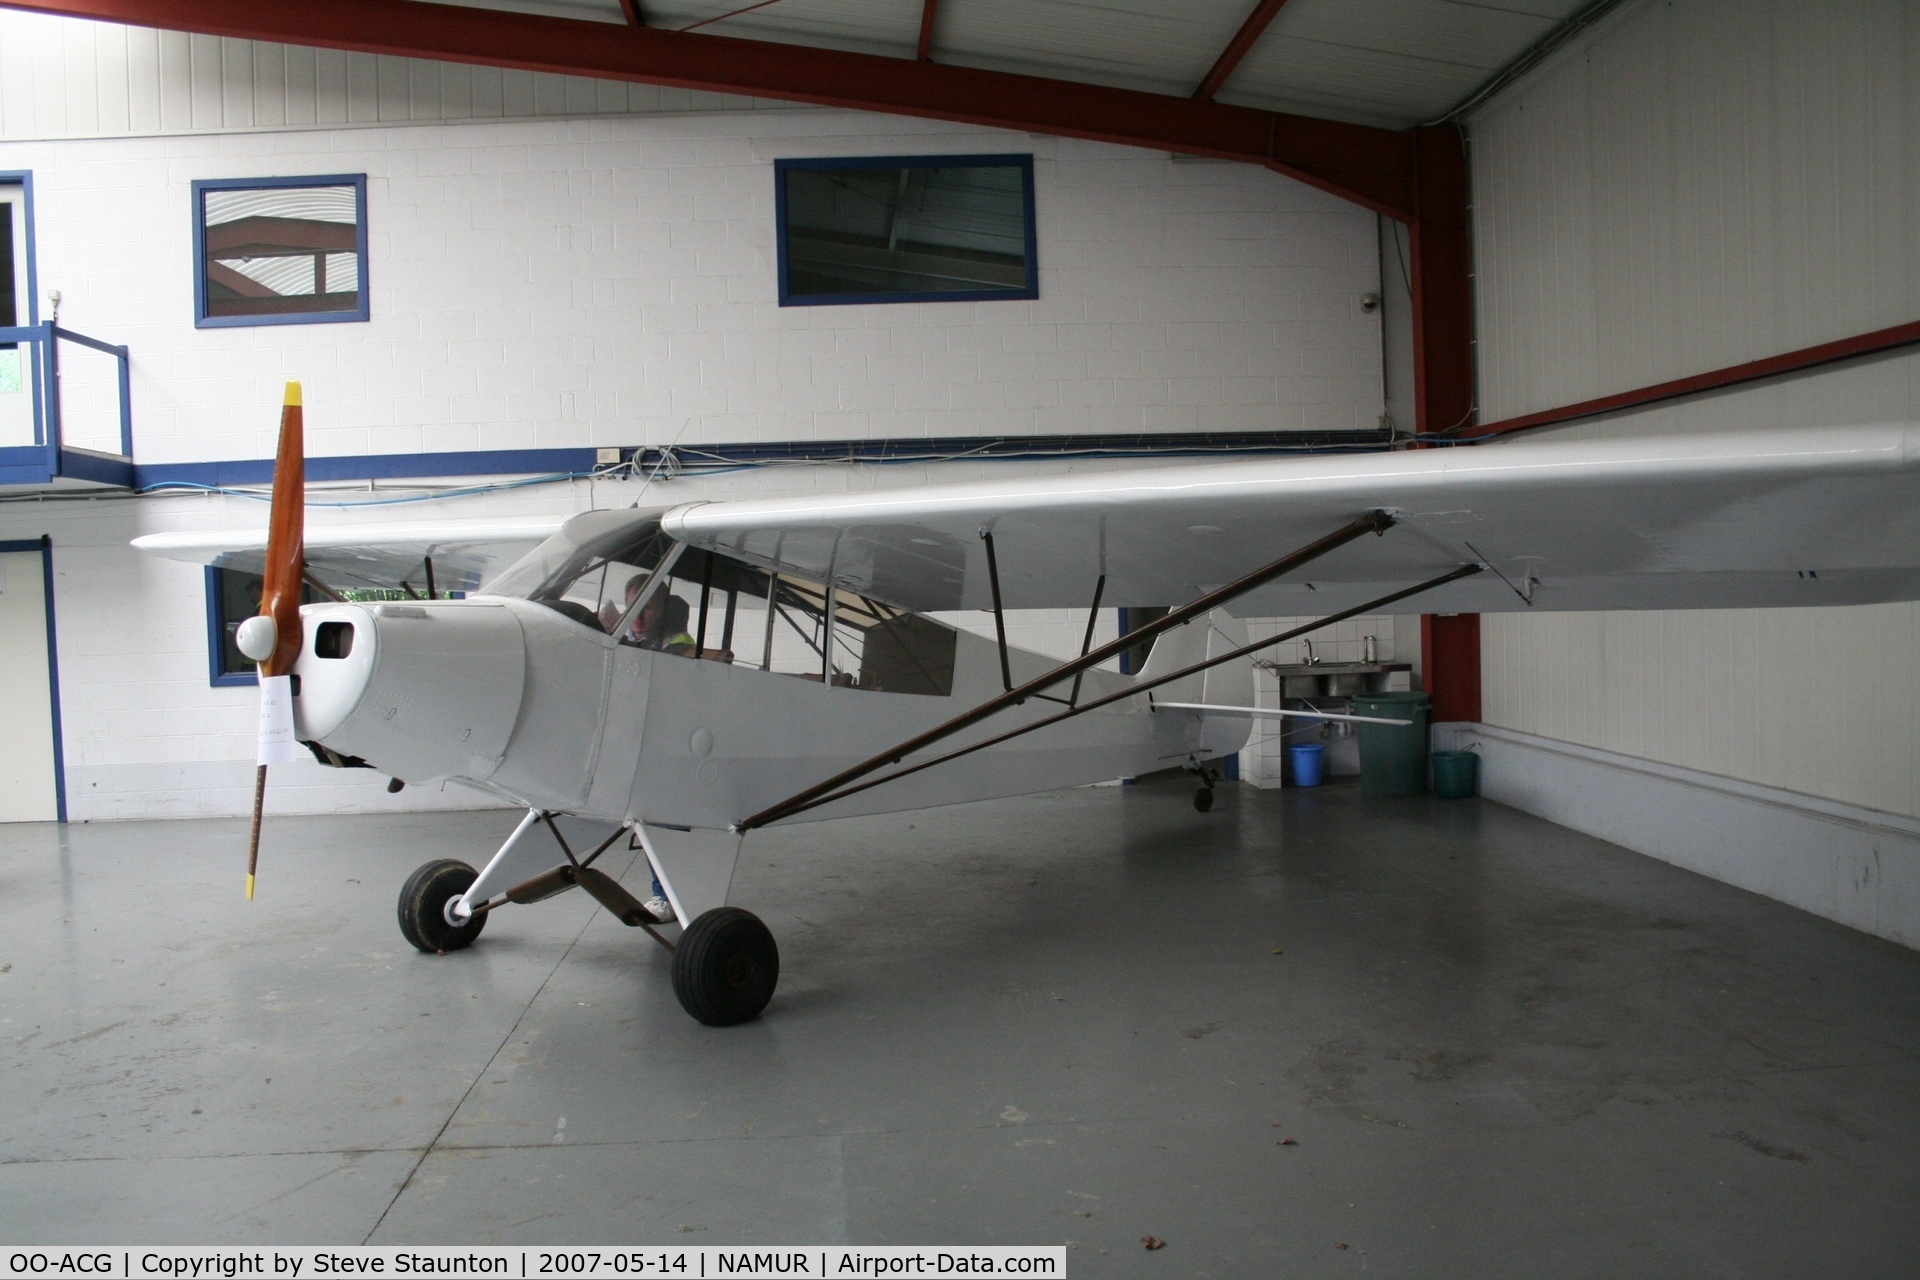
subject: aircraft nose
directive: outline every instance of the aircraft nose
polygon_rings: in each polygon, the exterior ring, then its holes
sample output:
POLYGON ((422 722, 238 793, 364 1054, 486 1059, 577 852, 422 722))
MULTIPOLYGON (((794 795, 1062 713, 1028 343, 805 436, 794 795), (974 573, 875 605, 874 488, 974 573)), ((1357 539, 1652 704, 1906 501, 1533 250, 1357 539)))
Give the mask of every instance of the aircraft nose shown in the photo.
POLYGON ((520 626, 508 609, 482 602, 452 602, 313 605, 303 610, 305 640, 296 671, 302 678, 296 708, 301 736, 409 782, 453 775, 484 780, 498 765, 518 717, 525 680, 525 648, 520 626))
POLYGON ((368 610, 358 605, 309 605, 302 608, 303 648, 293 672, 299 679, 299 692, 295 701, 296 727, 301 740, 324 741, 339 728, 360 702, 372 678, 377 647, 373 617, 368 610))

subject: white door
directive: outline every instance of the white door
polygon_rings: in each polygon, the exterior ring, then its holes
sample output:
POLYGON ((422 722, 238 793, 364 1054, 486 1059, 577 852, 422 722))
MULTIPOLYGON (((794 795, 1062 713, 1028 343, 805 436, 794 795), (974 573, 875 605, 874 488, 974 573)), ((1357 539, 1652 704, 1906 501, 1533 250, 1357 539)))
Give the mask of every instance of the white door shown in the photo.
MULTIPOLYGON (((30 317, 27 262, 26 211, 23 188, 17 184, 0 184, 0 327, 26 326, 30 317)), ((22 343, 9 350, 0 342, 0 448, 33 445, 32 377, 30 365, 36 348, 22 343)))
POLYGON ((54 821, 58 818, 53 747, 51 688, 42 557, 38 551, 0 553, 0 705, 7 709, 0 717, 0 822, 54 821))

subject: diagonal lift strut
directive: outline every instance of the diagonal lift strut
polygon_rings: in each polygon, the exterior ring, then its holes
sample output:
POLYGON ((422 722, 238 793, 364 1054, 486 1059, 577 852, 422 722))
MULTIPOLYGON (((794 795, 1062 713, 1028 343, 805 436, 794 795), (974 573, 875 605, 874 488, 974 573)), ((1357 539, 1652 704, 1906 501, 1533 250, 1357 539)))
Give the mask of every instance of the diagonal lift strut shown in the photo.
MULTIPOLYGON (((961 715, 905 741, 737 823, 733 830, 744 832, 811 808, 843 787, 969 727, 1104 662, 1124 650, 1139 645, 1212 610, 1365 535, 1385 533, 1396 522, 1386 511, 1375 511, 1172 611, 1163 617, 1007 691, 961 715)), ((1104 700, 1079 707, 1054 720, 1104 704, 1104 700)))
POLYGON ((1124 689, 1051 716, 875 778, 860 781, 788 808, 782 817, 823 805, 1058 723, 1078 715, 1144 693, 1161 686, 1355 616, 1366 614, 1407 598, 1483 571, 1483 565, 1474 562, 1409 588, 1385 595, 1269 638, 1263 639, 1146 682, 1124 689))

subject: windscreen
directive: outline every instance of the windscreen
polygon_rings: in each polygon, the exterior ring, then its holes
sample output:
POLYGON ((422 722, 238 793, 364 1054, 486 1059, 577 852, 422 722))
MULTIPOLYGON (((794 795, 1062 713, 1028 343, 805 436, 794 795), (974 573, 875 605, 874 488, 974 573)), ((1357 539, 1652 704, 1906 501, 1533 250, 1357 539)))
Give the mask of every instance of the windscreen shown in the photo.
POLYGON ((520 597, 541 603, 583 624, 609 634, 638 597, 650 576, 680 546, 662 532, 657 514, 628 511, 596 511, 573 517, 563 528, 503 573, 488 589, 488 594, 520 597))

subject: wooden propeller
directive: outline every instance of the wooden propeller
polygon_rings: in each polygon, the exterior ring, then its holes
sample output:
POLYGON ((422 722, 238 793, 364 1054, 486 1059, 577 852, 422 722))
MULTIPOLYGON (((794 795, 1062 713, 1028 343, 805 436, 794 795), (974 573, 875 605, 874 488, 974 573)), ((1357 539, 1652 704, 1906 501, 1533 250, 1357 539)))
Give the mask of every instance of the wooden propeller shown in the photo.
POLYGON ((274 473, 264 578, 259 615, 243 623, 237 640, 243 653, 258 662, 261 694, 259 746, 246 879, 246 899, 253 899, 268 765, 296 760, 299 751, 293 724, 291 673, 303 647, 300 608, 304 575, 304 463, 302 394, 299 382, 286 383, 274 473))

